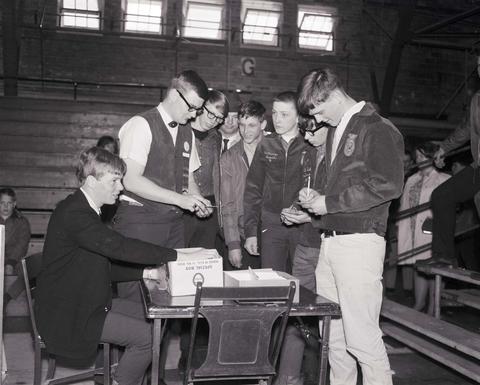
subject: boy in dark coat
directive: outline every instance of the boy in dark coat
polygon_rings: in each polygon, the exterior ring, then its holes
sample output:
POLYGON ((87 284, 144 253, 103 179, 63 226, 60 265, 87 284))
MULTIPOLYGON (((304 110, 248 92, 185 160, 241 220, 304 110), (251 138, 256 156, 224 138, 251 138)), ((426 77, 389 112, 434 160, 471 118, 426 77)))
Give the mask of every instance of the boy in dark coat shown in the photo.
POLYGON ((146 321, 141 304, 123 299, 112 300, 111 281, 130 281, 145 278, 157 279, 160 273, 157 266, 181 258, 184 254, 171 249, 124 237, 103 224, 100 217, 100 206, 114 203, 123 187, 121 182, 126 166, 120 158, 105 150, 95 147, 82 153, 77 173, 81 188, 58 204, 50 219, 43 253, 42 270, 37 280, 37 289, 35 309, 39 330, 49 352, 82 364, 94 359, 99 342, 108 342, 127 347, 114 374, 114 384, 125 385, 140 384, 151 359, 151 325, 146 321), (135 264, 124 264, 133 260, 135 264))

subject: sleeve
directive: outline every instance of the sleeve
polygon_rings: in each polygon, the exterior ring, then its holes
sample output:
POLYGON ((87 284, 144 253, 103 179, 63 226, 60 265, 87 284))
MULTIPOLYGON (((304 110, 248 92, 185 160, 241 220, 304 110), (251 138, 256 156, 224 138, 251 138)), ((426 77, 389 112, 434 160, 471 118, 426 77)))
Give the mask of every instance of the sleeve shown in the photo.
POLYGON ((5 259, 6 257, 5 263, 14 266, 27 254, 28 248, 29 243, 31 235, 30 229, 30 225, 27 219, 22 216, 16 221, 14 233, 8 246, 5 247, 6 251, 8 250, 8 256, 6 252, 5 259))
POLYGON ((461 146, 470 140, 471 136, 472 128, 472 118, 471 114, 479 111, 480 103, 480 92, 476 92, 472 97, 470 104, 469 112, 465 115, 462 121, 452 134, 447 137, 440 145, 443 150, 447 153, 461 146))
MULTIPOLYGON (((222 182, 220 186, 220 193, 222 205, 222 209, 221 211, 224 235, 226 244, 229 250, 240 249, 240 235, 238 225, 239 212, 238 214, 235 198, 239 196, 238 185, 235 180, 235 175, 231 166, 233 160, 230 152, 226 152, 220 159, 220 165, 222 178, 222 182)), ((241 193, 240 197, 244 195, 241 193)))
POLYGON ((402 157, 404 152, 402 135, 386 124, 383 123, 370 126, 362 144, 365 164, 368 174, 366 178, 338 193, 326 196, 327 213, 348 212, 357 212, 364 211, 399 197, 402 191, 404 174, 402 157))
POLYGON ((265 162, 263 141, 259 143, 248 172, 246 182, 244 197, 244 215, 245 237, 250 237, 257 236, 262 205, 265 177, 265 162))
POLYGON ((130 159, 135 161, 143 166, 147 165, 148 156, 150 149, 152 140, 152 136, 148 122, 142 117, 138 116, 134 116, 123 125, 119 132, 120 149, 119 154, 120 158, 125 159, 130 159))
POLYGON ((447 153, 461 146, 470 140, 470 120, 468 116, 465 116, 461 123, 459 125, 454 131, 454 132, 447 137, 440 145, 443 150, 447 153))
POLYGON ((410 190, 414 182, 414 179, 415 175, 414 175, 409 178, 408 178, 406 182, 401 196, 400 199, 399 211, 405 210, 409 208, 410 208, 409 200, 410 190))
POLYGON ((114 261, 118 261, 134 263, 142 265, 159 265, 171 261, 175 261, 177 257, 176 250, 159 246, 131 238, 127 238, 113 230, 101 222, 100 218, 94 213, 81 208, 69 210, 67 220, 63 221, 65 224, 65 231, 69 234, 80 247, 108 258, 114 261))
POLYGON ((123 282, 128 281, 139 280, 143 278, 143 270, 144 270, 143 266, 139 267, 138 265, 129 264, 125 264, 114 261, 111 264, 111 280, 114 282, 123 282))

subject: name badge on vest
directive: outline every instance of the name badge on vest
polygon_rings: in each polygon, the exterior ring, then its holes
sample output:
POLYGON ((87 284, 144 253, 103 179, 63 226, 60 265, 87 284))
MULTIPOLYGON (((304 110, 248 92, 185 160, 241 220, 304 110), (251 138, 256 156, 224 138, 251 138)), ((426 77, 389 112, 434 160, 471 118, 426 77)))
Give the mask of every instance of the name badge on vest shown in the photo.
POLYGON ((348 157, 352 155, 355 150, 355 140, 358 135, 356 134, 348 134, 344 148, 344 155, 348 157))
POLYGON ((184 143, 184 152, 182 154, 183 157, 189 158, 190 156, 190 146, 188 142, 186 140, 184 143))

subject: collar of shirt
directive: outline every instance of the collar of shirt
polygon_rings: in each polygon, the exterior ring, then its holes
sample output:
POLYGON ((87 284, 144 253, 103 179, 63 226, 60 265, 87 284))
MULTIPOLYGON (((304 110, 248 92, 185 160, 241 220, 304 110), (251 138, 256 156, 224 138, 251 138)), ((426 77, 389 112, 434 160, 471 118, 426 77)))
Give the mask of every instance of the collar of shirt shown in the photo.
MULTIPOLYGON (((227 148, 229 149, 235 144, 239 141, 240 141, 241 137, 239 132, 238 130, 235 134, 227 138, 222 135, 222 142, 224 138, 225 139, 229 139, 227 148)), ((223 147, 223 144, 222 145, 223 147)))
POLYGON ((176 138, 178 131, 178 125, 174 127, 170 127, 169 123, 173 121, 173 120, 166 110, 164 108, 162 103, 161 103, 157 106, 157 110, 158 110, 165 125, 167 129, 170 133, 172 137, 174 143, 176 143, 176 138))
POLYGON ((332 155, 331 159, 333 163, 335 157, 340 140, 344 133, 345 129, 353 115, 359 112, 365 105, 365 101, 360 101, 348 109, 342 117, 338 125, 335 130, 332 147, 332 155))
POLYGON ((101 211, 99 207, 97 207, 93 200, 86 191, 82 188, 80 188, 80 189, 86 198, 91 208, 99 215, 101 214, 101 211))
POLYGON ((288 133, 281 135, 281 137, 287 144, 291 142, 290 141, 298 135, 298 132, 294 132, 296 133, 288 133))

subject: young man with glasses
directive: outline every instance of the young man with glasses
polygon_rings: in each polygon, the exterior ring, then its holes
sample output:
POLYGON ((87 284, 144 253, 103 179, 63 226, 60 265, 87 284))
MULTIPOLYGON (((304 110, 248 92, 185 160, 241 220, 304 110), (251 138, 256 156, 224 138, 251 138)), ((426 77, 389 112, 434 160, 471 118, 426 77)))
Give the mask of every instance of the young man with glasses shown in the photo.
POLYGON ((318 123, 323 122, 329 125, 323 171, 325 180, 317 189, 303 188, 299 194, 299 202, 302 207, 319 218, 317 224, 323 231, 319 258, 315 272, 317 293, 340 304, 343 318, 331 322, 329 355, 330 369, 330 385, 355 385, 357 381, 357 360, 361 367, 364 385, 392 385, 392 375, 379 324, 379 319, 382 300, 382 276, 385 251, 385 235, 390 202, 401 194, 403 186, 403 160, 404 148, 402 135, 391 122, 377 114, 373 106, 363 101, 357 102, 345 92, 338 76, 332 69, 326 67, 312 71, 303 77, 298 88, 300 111, 313 117, 318 123))
MULTIPOLYGON (((211 202, 202 197, 193 177, 193 173, 200 165, 193 134, 186 123, 201 114, 208 91, 206 84, 196 72, 189 70, 181 73, 172 79, 164 100, 155 108, 133 117, 123 125, 119 132, 120 156, 126 163, 127 169, 124 179, 125 190, 120 199, 120 204, 114 219, 114 228, 124 235, 168 247, 176 248, 185 246, 184 238, 183 211, 189 211, 200 217, 206 217, 212 214, 211 202)), ((119 296, 140 300, 137 284, 125 283, 119 286, 119 296)))
MULTIPOLYGON (((195 141, 201 165, 193 174, 195 182, 199 188, 201 195, 210 201, 213 207, 213 215, 206 218, 198 218, 193 214, 185 215, 185 239, 187 247, 203 247, 211 249, 215 248, 215 241, 218 230, 219 232, 218 215, 216 208, 218 203, 215 197, 214 169, 219 167, 219 161, 221 141, 221 137, 216 128, 224 123, 229 111, 229 103, 227 98, 222 92, 215 90, 209 90, 203 109, 205 111, 189 124, 195 137, 195 141)), ((217 192, 219 187, 216 186, 217 192)))

